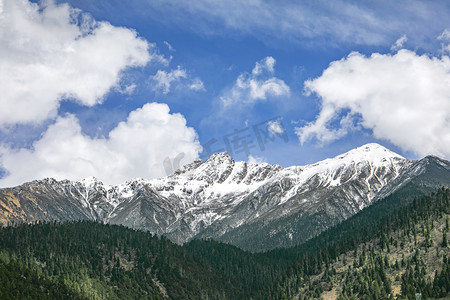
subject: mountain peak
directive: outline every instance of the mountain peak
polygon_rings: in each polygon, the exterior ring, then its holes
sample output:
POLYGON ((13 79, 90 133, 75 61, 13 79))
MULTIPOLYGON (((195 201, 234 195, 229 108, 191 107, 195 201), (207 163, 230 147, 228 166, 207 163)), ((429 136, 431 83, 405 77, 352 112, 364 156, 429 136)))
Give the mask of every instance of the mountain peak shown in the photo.
POLYGON ((218 152, 210 155, 210 157, 205 161, 209 161, 226 160, 232 160, 232 157, 227 153, 229 152, 218 152))
POLYGON ((377 143, 368 143, 366 144, 365 144, 359 147, 355 148, 356 149, 360 148, 369 149, 378 149, 376 148, 386 149, 386 150, 388 149, 383 146, 377 143))
POLYGON ((337 156, 336 158, 340 159, 345 158, 351 158, 354 160, 371 160, 369 161, 389 158, 406 159, 398 154, 390 150, 379 144, 375 143, 369 143, 351 150, 343 154, 337 156))
POLYGON ((420 160, 419 162, 422 164, 427 164, 434 163, 448 169, 450 169, 450 161, 440 158, 434 155, 429 155, 420 160))
POLYGON ((220 165, 230 165, 235 163, 235 162, 231 156, 226 152, 220 152, 212 154, 204 163, 206 165, 214 166, 216 167, 220 165))
POLYGON ((100 180, 93 176, 90 176, 75 182, 81 183, 86 189, 94 187, 99 185, 103 185, 103 184, 100 180))
POLYGON ((359 150, 368 152, 371 151, 384 151, 393 152, 391 151, 385 147, 377 143, 368 143, 359 147, 355 148, 355 150, 359 150))

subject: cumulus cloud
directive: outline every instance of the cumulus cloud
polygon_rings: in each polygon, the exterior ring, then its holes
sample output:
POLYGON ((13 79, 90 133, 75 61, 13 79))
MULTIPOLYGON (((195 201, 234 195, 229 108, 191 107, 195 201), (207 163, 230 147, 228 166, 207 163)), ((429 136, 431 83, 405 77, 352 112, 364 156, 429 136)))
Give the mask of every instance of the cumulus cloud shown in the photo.
POLYGON ((105 94, 118 85, 122 73, 126 68, 146 65, 151 59, 164 63, 168 63, 155 50, 155 46, 138 37, 135 31, 126 28, 113 26, 107 22, 97 22, 88 15, 66 4, 55 4, 51 1, 42 1, 40 5, 24 0, 2 0, 0 11, 0 82, 1 86, 0 111, 0 127, 8 124, 25 123, 36 123, 56 116, 60 101, 64 99, 72 99, 83 105, 91 106, 102 102, 105 94))
POLYGON ((396 41, 391 47, 391 51, 396 51, 402 48, 405 43, 406 43, 408 39, 406 35, 404 35, 397 39, 396 41))
POLYGON ((320 77, 304 82, 306 93, 314 93, 321 98, 321 110, 315 121, 295 129, 301 144, 315 137, 320 142, 326 143, 340 138, 359 126, 370 129, 376 138, 387 140, 405 150, 421 155, 433 154, 449 158, 450 154, 450 60, 449 56, 435 57, 420 55, 408 50, 400 50, 395 55, 375 53, 368 57, 356 52, 338 61, 332 62, 320 77))
POLYGON ((153 87, 152 87, 154 91, 164 93, 162 94, 167 94, 171 91, 171 86, 175 83, 188 88, 195 91, 199 91, 204 90, 204 84, 199 78, 195 78, 191 79, 188 75, 186 70, 181 68, 181 66, 178 66, 177 69, 172 70, 168 72, 163 70, 158 70, 156 74, 151 77, 154 83, 153 87))
POLYGON ((235 83, 231 89, 226 91, 220 98, 225 107, 231 106, 234 104, 252 104, 261 100, 265 100, 270 97, 275 97, 290 96, 290 89, 284 81, 273 76, 274 72, 274 67, 276 62, 273 57, 266 57, 266 58, 256 63, 251 73, 246 72, 239 75, 235 83))
POLYGON ((166 104, 149 103, 140 108, 131 112, 126 121, 119 123, 109 134, 107 138, 92 138, 83 134, 78 120, 74 115, 70 114, 57 118, 55 123, 49 127, 39 140, 35 141, 31 148, 14 149, 4 145, 0 146, 0 166, 6 171, 7 175, 0 179, 0 187, 17 185, 27 181, 48 177, 59 179, 78 179, 91 176, 95 176, 107 183, 116 184, 135 177, 152 178, 165 176, 164 160, 168 157, 173 159, 183 153, 183 162, 188 163, 197 158, 201 149, 195 129, 186 126, 186 119, 179 113, 170 113, 169 108, 166 104))
POLYGON ((252 71, 252 75, 256 76, 261 74, 265 71, 266 71, 271 74, 275 73, 274 72, 274 67, 276 62, 274 58, 272 57, 266 57, 266 58, 256 63, 254 68, 252 71))

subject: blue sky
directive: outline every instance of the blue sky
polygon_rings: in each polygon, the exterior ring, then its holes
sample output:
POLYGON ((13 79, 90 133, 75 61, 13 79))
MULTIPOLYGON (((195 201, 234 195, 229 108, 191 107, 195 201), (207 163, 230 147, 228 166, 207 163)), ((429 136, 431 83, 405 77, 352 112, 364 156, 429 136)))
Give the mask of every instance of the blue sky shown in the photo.
POLYGON ((370 142, 376 142, 410 159, 416 159, 431 154, 450 159, 450 20, 450 3, 446 1, 369 1, 283 1, 142 1, 101 0, 53 1, 0 0, 0 89, 4 91, 0 97, 0 186, 9 186, 44 177, 76 179, 93 175, 111 184, 137 177, 153 178, 166 175, 171 169, 200 157, 205 158, 212 151, 227 150, 236 160, 263 161, 284 166, 309 164, 333 156, 370 142))

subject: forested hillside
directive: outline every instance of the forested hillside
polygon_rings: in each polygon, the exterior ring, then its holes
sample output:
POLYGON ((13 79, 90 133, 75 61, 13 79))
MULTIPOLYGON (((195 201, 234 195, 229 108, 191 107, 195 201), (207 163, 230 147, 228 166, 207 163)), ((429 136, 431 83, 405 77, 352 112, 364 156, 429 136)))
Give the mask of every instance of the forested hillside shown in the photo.
POLYGON ((340 298, 381 299, 415 297, 415 293, 421 293, 423 298, 443 298, 450 294, 450 257, 448 241, 450 202, 450 189, 441 189, 430 195, 413 199, 405 193, 397 193, 378 202, 353 217, 304 244, 295 247, 254 254, 232 246, 213 241, 195 240, 182 246, 175 245, 165 238, 119 226, 106 225, 90 222, 26 224, 0 228, 0 299, 219 299, 310 299, 322 297, 326 299, 340 298))
POLYGON ((449 190, 441 189, 436 194, 415 199, 408 205, 389 212, 387 208, 400 206, 400 198, 389 197, 307 243, 298 247, 296 252, 292 249, 276 251, 274 255, 285 250, 285 255, 293 254, 302 255, 289 270, 280 284, 280 294, 286 298, 307 299, 323 297, 327 299, 351 299, 355 298, 366 299, 387 299, 391 298, 414 299, 416 293, 422 294, 422 298, 441 298, 450 294, 450 250, 447 238, 449 229, 450 195, 449 190))

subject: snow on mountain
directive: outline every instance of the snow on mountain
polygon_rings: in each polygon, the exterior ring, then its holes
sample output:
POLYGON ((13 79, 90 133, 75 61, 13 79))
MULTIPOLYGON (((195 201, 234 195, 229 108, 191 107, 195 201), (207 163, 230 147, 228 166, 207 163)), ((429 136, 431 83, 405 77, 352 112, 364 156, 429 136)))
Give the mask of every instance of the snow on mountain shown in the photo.
POLYGON ((397 177, 410 166, 411 162, 397 154, 392 152, 377 144, 368 144, 336 157, 305 166, 296 166, 283 169, 278 169, 276 173, 268 177, 253 190, 245 195, 233 209, 197 236, 203 238, 214 238, 243 247, 247 245, 249 240, 255 240, 261 236, 282 234, 285 238, 289 238, 293 244, 308 239, 323 230, 351 216, 370 204, 379 191, 389 182, 397 177), (286 219, 295 216, 295 223, 311 223, 310 217, 321 215, 316 226, 307 230, 301 228, 293 229, 294 225, 286 219))
POLYGON ((4 214, 0 222, 9 220, 58 219, 63 220, 80 219, 90 219, 113 224, 118 224, 166 235, 175 242, 182 243, 194 237, 210 237, 232 242, 246 236, 239 231, 243 228, 251 228, 252 224, 259 226, 254 232, 285 219, 295 217, 298 224, 305 222, 311 216, 321 215, 317 229, 301 236, 286 222, 261 234, 272 235, 283 234, 293 242, 304 239, 356 213, 371 203, 382 189, 412 167, 415 163, 377 144, 367 144, 338 156, 309 165, 284 168, 266 163, 235 162, 227 153, 215 153, 205 161, 197 160, 166 177, 152 180, 135 179, 116 186, 109 186, 92 177, 76 181, 46 179, 25 184, 14 188, 0 190, 0 199, 5 199, 0 204, 10 209, 9 215, 4 214))
POLYGON ((147 182, 151 187, 156 189, 162 196, 167 197, 176 196, 187 206, 193 204, 203 206, 222 200, 223 197, 229 194, 239 195, 248 193, 255 189, 276 174, 281 169, 281 166, 273 166, 266 163, 262 164, 248 164, 245 162, 236 162, 226 153, 216 153, 203 163, 194 162, 193 165, 189 165, 170 176, 164 178, 151 180, 147 182))

